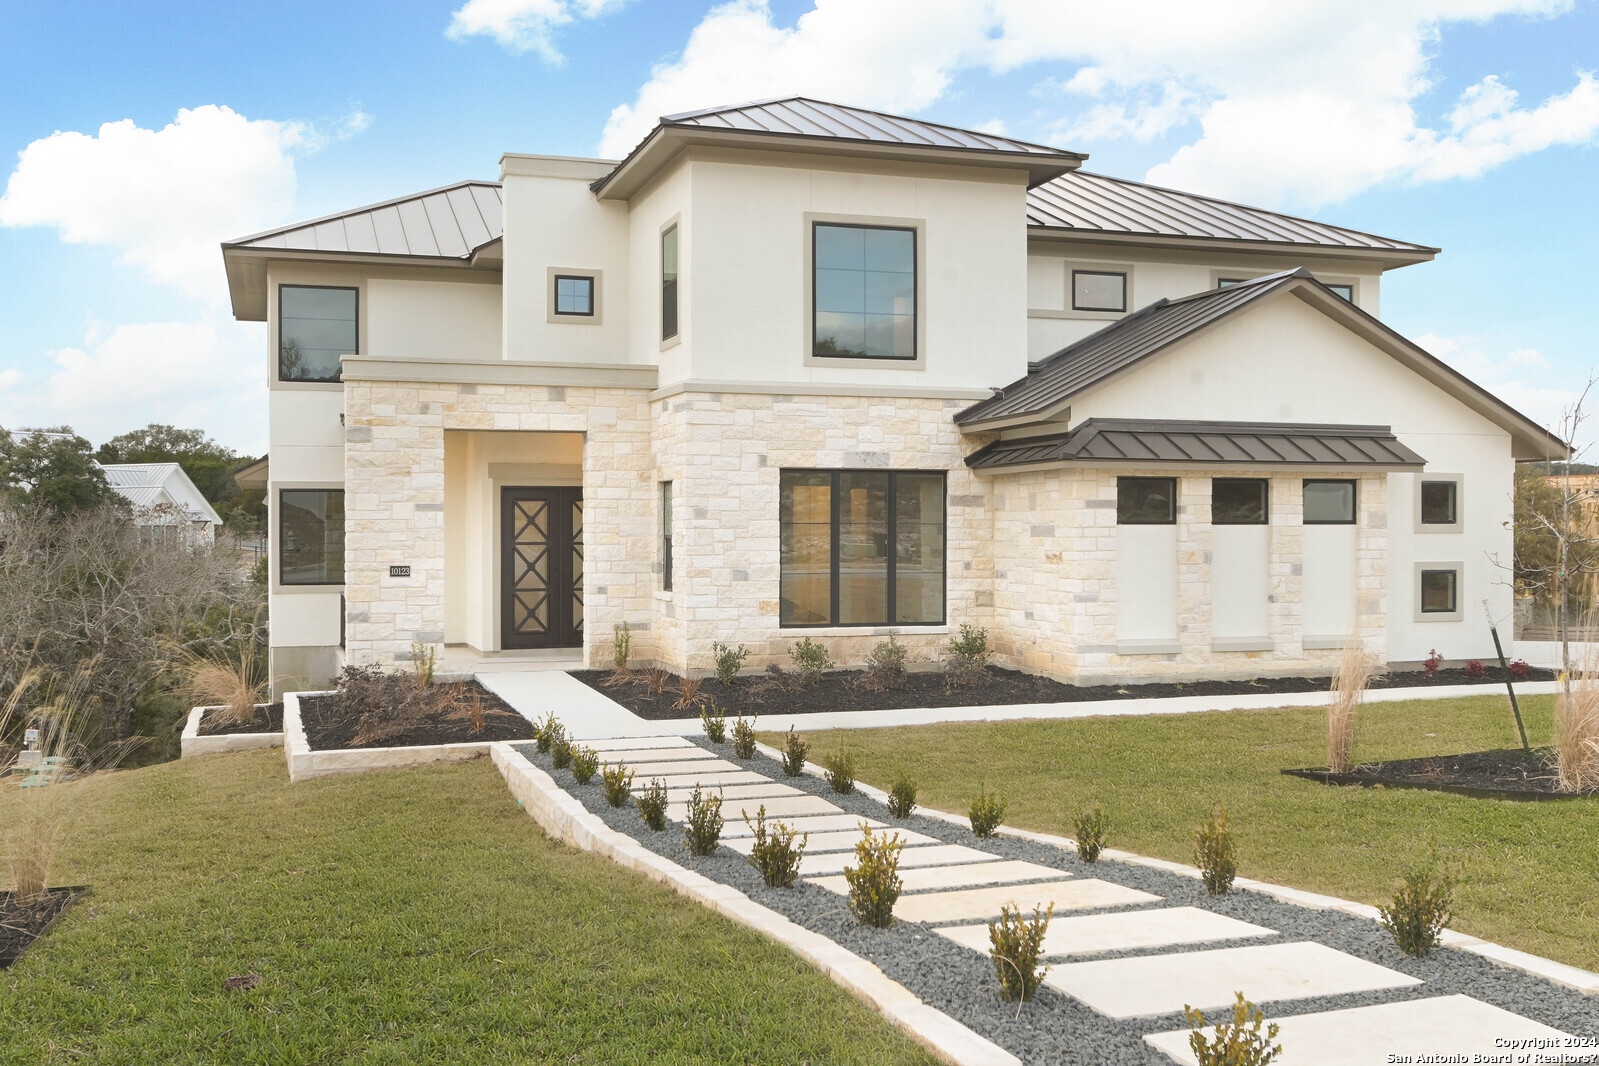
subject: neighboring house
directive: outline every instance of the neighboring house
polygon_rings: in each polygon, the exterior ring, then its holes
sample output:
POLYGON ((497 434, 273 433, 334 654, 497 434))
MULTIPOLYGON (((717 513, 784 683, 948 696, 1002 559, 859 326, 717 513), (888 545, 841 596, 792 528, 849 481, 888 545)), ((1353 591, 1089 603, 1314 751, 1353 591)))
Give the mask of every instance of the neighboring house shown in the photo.
POLYGON ((1492 654, 1481 601, 1507 616, 1512 589, 1489 556, 1507 559, 1513 462, 1566 454, 1546 431, 1378 321, 1382 274, 1433 259, 1437 249, 1082 171, 1074 152, 797 97, 666 117, 623 162, 505 154, 499 183, 470 181, 233 241, 223 247, 236 318, 269 323, 272 672, 279 685, 322 681, 344 661, 396 662, 424 643, 467 665, 529 649, 603 666, 616 624, 629 624, 635 657, 679 670, 709 668, 715 642, 749 646, 751 668, 784 662, 798 637, 821 639, 841 664, 857 663, 892 629, 918 658, 936 658, 962 622, 986 627, 1001 663, 1083 680, 1324 672, 1355 638, 1397 663, 1492 654))
POLYGON ((222 521, 219 516, 177 462, 133 464, 98 464, 105 474, 111 488, 133 506, 136 523, 153 528, 181 528, 187 537, 199 543, 211 542, 222 521))

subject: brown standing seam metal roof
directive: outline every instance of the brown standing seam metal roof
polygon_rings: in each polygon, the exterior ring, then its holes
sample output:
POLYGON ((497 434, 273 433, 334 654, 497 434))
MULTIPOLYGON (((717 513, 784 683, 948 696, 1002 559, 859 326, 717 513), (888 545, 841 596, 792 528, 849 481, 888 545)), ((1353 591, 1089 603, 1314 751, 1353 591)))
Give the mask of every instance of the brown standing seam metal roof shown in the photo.
POLYGON ((1311 467, 1421 469, 1425 459, 1398 441, 1388 426, 1373 426, 1159 420, 1089 419, 1069 433, 991 443, 966 458, 972 469, 998 469, 1061 462, 1085 465, 1163 465, 1311 467))
POLYGON ((431 258, 469 259, 476 250, 503 236, 501 186, 497 182, 465 181, 437 189, 259 233, 223 244, 223 248, 304 251, 431 258))
POLYGON ((1440 250, 1240 204, 1083 171, 1077 169, 1031 189, 1026 196, 1029 227, 1073 231, 1226 240, 1416 253, 1429 258, 1440 250))

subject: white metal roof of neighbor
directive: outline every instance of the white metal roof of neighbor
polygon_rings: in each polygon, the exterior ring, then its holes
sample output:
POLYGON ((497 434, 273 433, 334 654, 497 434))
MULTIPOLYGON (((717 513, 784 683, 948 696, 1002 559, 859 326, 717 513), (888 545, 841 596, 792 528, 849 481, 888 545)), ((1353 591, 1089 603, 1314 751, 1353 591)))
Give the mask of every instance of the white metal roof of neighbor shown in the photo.
POLYGON ((224 248, 276 249, 419 257, 469 259, 474 252, 502 236, 502 200, 499 182, 464 181, 444 187, 262 232, 223 244, 224 248))
POLYGON ((191 521, 205 521, 217 526, 222 520, 177 462, 135 464, 99 464, 111 488, 136 507, 174 505, 182 508, 191 521))

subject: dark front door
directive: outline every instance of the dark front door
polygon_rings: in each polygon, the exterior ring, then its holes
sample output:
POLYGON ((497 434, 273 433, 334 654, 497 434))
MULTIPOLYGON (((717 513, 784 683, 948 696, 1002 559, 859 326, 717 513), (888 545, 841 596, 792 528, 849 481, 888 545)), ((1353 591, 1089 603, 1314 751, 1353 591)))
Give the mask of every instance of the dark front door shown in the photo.
POLYGON ((580 488, 504 487, 501 493, 502 533, 501 561, 502 647, 508 649, 582 646, 583 602, 582 492, 580 488))

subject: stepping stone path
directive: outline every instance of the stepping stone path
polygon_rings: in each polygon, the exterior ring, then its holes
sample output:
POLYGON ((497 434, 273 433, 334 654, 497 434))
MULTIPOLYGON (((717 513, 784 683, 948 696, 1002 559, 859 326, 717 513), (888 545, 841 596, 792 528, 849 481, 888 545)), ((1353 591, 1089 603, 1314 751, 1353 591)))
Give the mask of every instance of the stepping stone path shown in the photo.
MULTIPOLYGON (((1421 997, 1371 1006, 1317 1011, 1310 1000, 1356 993, 1413 988, 1422 980, 1311 941, 1247 943, 1278 938, 1278 931, 1192 906, 1164 906, 1161 897, 1094 878, 1077 878, 1060 870, 900 829, 902 895, 894 911, 899 919, 931 925, 939 935, 986 956, 990 947, 987 924, 1007 903, 1029 914, 1036 905, 1055 908, 1041 954, 1054 961, 1104 953, 1118 957, 1053 962, 1045 985, 1112 1019, 1179 1015, 1187 1004, 1209 1011, 1230 1007, 1238 990, 1255 1003, 1289 1003, 1297 1014, 1268 1013, 1280 1026, 1281 1066, 1322 1066, 1399 1061, 1388 1056, 1439 1051, 1470 1056, 1505 1054, 1497 1039, 1562 1039, 1556 1029, 1464 995, 1421 997)), ((603 761, 620 759, 636 770, 636 789, 658 776, 669 788, 669 816, 681 822, 692 787, 724 790, 724 846, 747 856, 753 843, 740 815, 765 805, 767 817, 811 834, 799 871, 806 882, 843 896, 849 892, 842 870, 854 862, 853 847, 864 821, 877 828, 885 823, 851 814, 827 800, 729 762, 679 736, 591 742, 603 761)), ((1179 1063, 1194 1063, 1187 1029, 1149 1034, 1144 1041, 1179 1063)))

